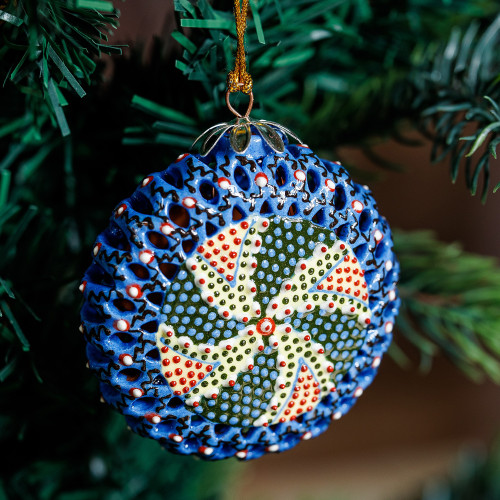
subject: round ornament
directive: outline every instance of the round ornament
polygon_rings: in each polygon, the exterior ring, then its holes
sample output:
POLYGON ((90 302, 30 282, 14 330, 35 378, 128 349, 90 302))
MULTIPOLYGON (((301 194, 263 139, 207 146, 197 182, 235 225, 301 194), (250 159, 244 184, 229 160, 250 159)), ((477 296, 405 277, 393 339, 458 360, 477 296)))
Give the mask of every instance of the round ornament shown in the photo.
POLYGON ((206 132, 201 154, 183 154, 162 172, 149 174, 130 197, 118 204, 105 231, 97 237, 91 264, 81 285, 84 297, 81 328, 85 335, 90 368, 99 376, 103 399, 123 413, 133 431, 158 440, 167 450, 214 460, 233 456, 248 460, 270 452, 281 452, 323 432, 331 422, 343 416, 372 381, 384 352, 388 348, 399 303, 396 288, 398 267, 387 222, 381 217, 368 188, 354 183, 342 165, 318 158, 306 144, 289 145, 284 128, 240 116, 234 124, 224 124, 206 132))

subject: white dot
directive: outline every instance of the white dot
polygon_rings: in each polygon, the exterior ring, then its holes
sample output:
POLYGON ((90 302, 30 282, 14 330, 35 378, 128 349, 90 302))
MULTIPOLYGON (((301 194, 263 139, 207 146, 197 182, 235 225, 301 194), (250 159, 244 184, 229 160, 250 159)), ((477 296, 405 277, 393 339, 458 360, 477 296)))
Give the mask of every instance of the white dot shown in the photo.
POLYGON ((121 319, 116 322, 116 329, 122 331, 126 331, 128 328, 128 322, 122 319, 121 319))
POLYGON ((256 186, 262 187, 266 186, 268 182, 268 179, 266 175, 262 173, 258 173, 255 178, 255 183, 258 185, 256 186))
POLYGON ((386 260, 385 267, 388 272, 389 271, 391 270, 393 266, 392 261, 388 260, 387 262, 386 260))
POLYGON ((363 388, 359 387, 355 390, 354 395, 356 397, 360 397, 363 393, 363 388))
POLYGON ((131 298, 135 298, 139 295, 139 291, 138 287, 134 286, 131 286, 128 291, 129 296, 133 297, 131 298))
POLYGON ((132 365, 133 364, 133 360, 131 356, 129 355, 124 355, 121 360, 123 365, 128 366, 132 365))
POLYGON ((139 253, 139 258, 142 263, 148 264, 153 260, 154 256, 154 254, 150 251, 143 251, 139 253))
POLYGON ((155 424, 156 424, 160 423, 161 419, 159 415, 155 415, 151 418, 151 422, 155 424))
POLYGON ((385 325, 385 332, 387 333, 391 333, 393 330, 393 323, 391 322, 387 322, 385 325))
POLYGON ((305 181, 306 177, 306 175, 303 171, 299 170, 295 172, 294 175, 297 180, 301 182, 305 181))
POLYGON ((389 296, 389 300, 393 301, 394 299, 395 301, 396 296, 396 292, 394 290, 390 290, 388 296, 389 296))
POLYGON ((312 435, 312 433, 310 432, 306 432, 302 437, 301 439, 303 440, 307 440, 311 439, 312 435))
POLYGON ((328 180, 325 180, 325 184, 328 189, 333 192, 334 190, 335 192, 335 186, 336 188, 335 182, 330 179, 326 179, 328 180))
POLYGON ((378 228, 374 233, 374 238, 377 243, 383 239, 383 235, 381 231, 378 228))
POLYGON ((170 235, 174 230, 173 226, 170 224, 166 223, 161 225, 161 232, 166 235, 170 235))
POLYGON ((275 444, 268 446, 267 449, 268 452, 277 452, 279 449, 279 445, 275 444))
POLYGON ((339 411, 338 411, 334 413, 332 418, 335 420, 339 420, 342 416, 342 413, 339 411))
POLYGON ((372 368, 376 368, 380 365, 381 361, 381 359, 378 355, 377 357, 375 357, 372 363, 372 368))
POLYGON ((190 208, 194 207, 196 204, 196 199, 195 199, 191 197, 187 197, 183 199, 183 202, 182 202, 185 207, 190 208))
POLYGON ((100 245, 96 245, 93 249, 93 253, 95 257, 98 253, 100 248, 100 245))
POLYGON ((131 394, 132 396, 137 398, 142 396, 143 395, 143 391, 142 390, 137 388, 133 388, 131 392, 131 394))
POLYGON ((247 452, 245 451, 238 451, 236 454, 237 457, 242 459, 247 457, 247 452))
POLYGON ((79 331, 82 333, 84 333, 84 327, 82 323, 79 327, 79 331))
POLYGON ((79 291, 82 292, 85 290, 85 283, 81 283, 79 287, 79 291))
POLYGON ((363 210, 364 206, 362 202, 358 200, 354 200, 352 203, 352 207, 354 210, 355 211, 359 213, 363 210))
POLYGON ((213 448, 209 447, 207 447, 203 449, 203 453, 208 456, 209 454, 210 456, 213 452, 214 451, 213 448))

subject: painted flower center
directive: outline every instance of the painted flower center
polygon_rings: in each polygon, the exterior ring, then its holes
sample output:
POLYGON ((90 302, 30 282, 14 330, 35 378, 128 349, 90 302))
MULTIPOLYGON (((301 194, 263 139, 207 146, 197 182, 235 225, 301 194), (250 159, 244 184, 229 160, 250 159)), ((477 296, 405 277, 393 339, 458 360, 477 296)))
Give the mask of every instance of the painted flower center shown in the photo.
POLYGON ((274 332, 276 327, 275 323, 272 318, 267 317, 265 318, 264 318, 258 322, 256 327, 258 332, 262 335, 266 336, 270 335, 274 332))

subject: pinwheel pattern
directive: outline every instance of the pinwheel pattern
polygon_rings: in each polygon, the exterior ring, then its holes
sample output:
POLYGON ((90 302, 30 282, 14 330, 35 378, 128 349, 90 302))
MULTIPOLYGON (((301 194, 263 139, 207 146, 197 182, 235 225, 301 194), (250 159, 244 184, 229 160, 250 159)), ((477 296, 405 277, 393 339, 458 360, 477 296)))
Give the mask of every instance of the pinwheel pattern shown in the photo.
POLYGON ((362 333, 370 321, 367 287, 363 271, 355 255, 347 244, 337 239, 334 234, 306 221, 276 217, 272 218, 255 217, 232 225, 207 240, 186 263, 186 271, 176 284, 177 293, 169 295, 165 311, 169 320, 159 330, 158 342, 165 377, 176 396, 183 396, 187 404, 200 409, 209 419, 236 424, 260 426, 293 420, 301 414, 312 410, 325 395, 335 390, 335 375, 348 368, 349 356, 338 359, 337 346, 341 349, 346 343, 356 349, 362 341, 362 333), (329 330, 341 317, 348 326, 349 336, 346 342, 334 333, 330 342, 320 341, 319 329, 310 326, 324 324, 329 330), (231 337, 217 340, 223 331, 231 337))

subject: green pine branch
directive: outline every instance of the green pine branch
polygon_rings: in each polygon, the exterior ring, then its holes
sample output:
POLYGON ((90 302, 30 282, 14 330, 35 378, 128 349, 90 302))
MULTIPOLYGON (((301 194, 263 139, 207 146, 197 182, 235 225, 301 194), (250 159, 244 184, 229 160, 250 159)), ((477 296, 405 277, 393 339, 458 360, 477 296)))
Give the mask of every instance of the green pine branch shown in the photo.
MULTIPOLYGON (((401 310, 397 320, 398 331, 420 351, 423 366, 428 368, 434 356, 442 352, 470 377, 476 380, 485 376, 500 384, 500 269, 495 259, 464 252, 458 244, 447 244, 437 241, 430 232, 403 233, 396 231, 394 238, 396 252, 401 265, 401 277, 399 287, 402 303, 401 310)), ((399 338, 395 335, 396 344, 399 338)))
MULTIPOLYGON (((465 168, 465 178, 466 184, 472 195, 476 195, 482 177, 482 200, 486 200, 489 189, 492 160, 497 158, 497 148, 500 143, 500 75, 499 71, 500 55, 498 48, 500 41, 500 15, 483 30, 479 22, 473 21, 466 30, 454 29, 447 43, 428 51, 421 68, 413 73, 410 79, 415 87, 414 106, 422 117, 422 128, 435 141, 431 159, 436 162, 449 158, 452 181, 456 181, 461 168, 465 168)), ((500 183, 493 190, 500 188, 500 183)))
MULTIPOLYGON (((6 7, 0 11, 4 44, 0 49, 0 77, 7 87, 14 86, 23 97, 24 104, 13 111, 11 116, 4 114, 0 121, 0 137, 5 134, 21 138, 24 143, 34 142, 41 143, 44 128, 58 127, 63 137, 69 135, 70 130, 64 109, 68 104, 68 92, 83 98, 86 93, 84 86, 89 87, 94 81, 96 66, 94 58, 102 53, 111 54, 120 52, 120 48, 108 44, 108 33, 117 26, 117 13, 111 1, 99 0, 9 0, 6 7)), ((12 105, 7 102, 6 107, 12 105)))

